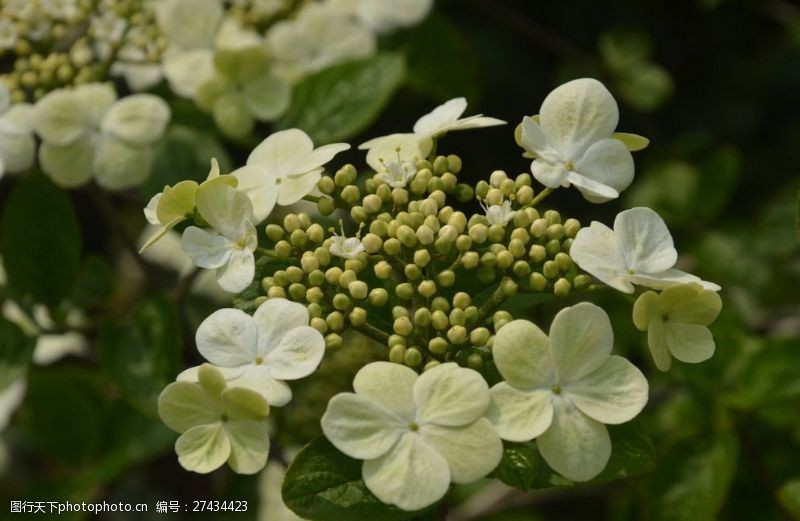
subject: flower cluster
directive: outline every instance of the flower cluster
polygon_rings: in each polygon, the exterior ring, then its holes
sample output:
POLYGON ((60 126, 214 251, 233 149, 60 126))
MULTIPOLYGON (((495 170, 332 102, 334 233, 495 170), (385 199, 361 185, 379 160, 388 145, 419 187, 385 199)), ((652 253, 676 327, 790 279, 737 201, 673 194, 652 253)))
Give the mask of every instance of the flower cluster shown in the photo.
POLYGON ((436 155, 439 140, 450 131, 502 125, 503 121, 479 115, 462 118, 467 101, 452 99, 417 121, 412 133, 393 134, 363 143, 371 171, 361 176, 351 163, 326 176, 324 166, 349 145, 334 144, 316 148, 301 130, 292 129, 272 134, 252 152, 244 167, 224 175, 215 166, 204 184, 183 181, 155 196, 145 210, 148 220, 163 227, 148 244, 184 221, 182 246, 198 267, 216 270, 221 287, 235 294, 235 309, 223 309, 209 316, 196 333, 199 352, 214 366, 188 369, 162 394, 162 403, 213 411, 204 417, 171 424, 169 409, 161 408, 166 422, 182 434, 177 449, 183 466, 205 472, 227 461, 242 470, 236 445, 253 450, 251 473, 264 464, 263 436, 240 437, 225 426, 225 394, 242 388, 259 396, 258 410, 286 405, 293 396, 284 381, 310 376, 327 352, 341 348, 350 329, 383 343, 382 361, 366 363, 355 376, 352 392, 331 397, 320 423, 324 435, 343 454, 362 461, 363 484, 382 502, 407 510, 420 510, 442 499, 451 483, 467 483, 490 474, 501 460, 504 442, 534 442, 549 467, 574 482, 591 480, 604 470, 614 449, 606 426, 633 420, 648 402, 648 383, 642 372, 626 359, 613 354, 614 336, 608 314, 595 304, 582 302, 561 309, 550 322, 549 333, 503 308, 511 297, 538 295, 538 300, 581 299, 602 286, 639 295, 632 312, 635 327, 646 332, 656 368, 668 371, 673 357, 694 364, 712 356, 715 344, 707 327, 720 311, 719 286, 675 268, 679 258, 668 229, 657 213, 643 207, 620 212, 612 229, 596 221, 587 227, 541 204, 555 188, 575 186, 587 200, 596 203, 616 198, 633 180, 632 151, 647 144, 640 136, 614 133, 618 117, 616 103, 604 86, 593 79, 578 79, 556 88, 546 99, 538 116, 524 119, 516 136, 532 161, 531 172, 512 177, 498 169, 474 186, 461 181, 464 165, 457 155, 436 155), (292 205, 302 199, 316 204, 317 215, 289 210, 276 219, 275 207, 292 205), (458 209, 473 200, 482 210, 472 215, 458 209))

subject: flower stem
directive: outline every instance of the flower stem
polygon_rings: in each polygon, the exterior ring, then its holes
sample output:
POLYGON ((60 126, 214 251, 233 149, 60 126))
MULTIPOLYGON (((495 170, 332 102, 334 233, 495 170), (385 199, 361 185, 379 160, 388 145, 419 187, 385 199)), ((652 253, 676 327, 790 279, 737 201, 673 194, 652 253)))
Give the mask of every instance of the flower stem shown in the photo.
POLYGON ((535 207, 539 203, 550 195, 554 190, 550 188, 546 188, 537 195, 534 198, 526 207, 535 207))
POLYGON ((505 277, 503 279, 495 290, 485 302, 481 305, 476 323, 479 324, 483 323, 487 317, 499 308, 506 298, 506 296, 503 290, 503 282, 510 277, 505 277))
POLYGON ((255 251, 257 253, 266 256, 275 258, 279 258, 278 257, 277 253, 273 250, 268 249, 261 247, 257 247, 255 251))
POLYGON ((378 328, 366 322, 364 325, 357 327, 353 327, 353 329, 383 344, 387 344, 389 338, 389 334, 378 328))

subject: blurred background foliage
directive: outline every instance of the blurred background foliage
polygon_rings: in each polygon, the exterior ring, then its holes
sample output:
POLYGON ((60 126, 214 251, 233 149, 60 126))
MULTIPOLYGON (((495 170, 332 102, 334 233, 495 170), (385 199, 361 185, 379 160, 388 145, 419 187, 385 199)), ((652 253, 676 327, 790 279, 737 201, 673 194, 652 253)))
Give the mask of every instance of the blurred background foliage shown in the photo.
MULTIPOLYGON (((574 1, 440 0, 427 22, 384 38, 381 53, 367 63, 344 64, 307 79, 296 91, 295 103, 275 127, 301 126, 319 143, 345 139, 353 142, 410 128, 417 117, 450 97, 467 96, 471 114, 479 112, 510 121, 510 126, 450 136, 439 146, 443 152, 461 154, 465 167, 461 175, 474 183, 499 167, 514 175, 529 168, 511 134, 520 117, 536 113, 543 97, 561 81, 590 75, 606 83, 621 105, 620 129, 650 137, 650 147, 636 155, 637 176, 621 200, 601 206, 587 205, 576 191, 559 191, 544 204, 586 224, 595 219, 609 224, 620 209, 643 205, 656 209, 671 227, 684 268, 723 286, 723 312, 712 328, 718 346, 715 357, 702 365, 675 365, 670 373, 657 373, 647 353, 645 337, 630 323, 630 302, 611 292, 594 296, 612 315, 617 349, 649 374, 651 401, 640 422, 654 443, 655 465, 646 476, 608 483, 523 493, 496 486, 456 491, 452 520, 516 521, 545 519, 758 520, 800 518, 800 244, 797 225, 800 160, 800 7, 789 0, 574 1)), ((224 171, 243 162, 249 148, 271 131, 265 126, 239 143, 220 137, 209 118, 184 101, 172 101, 173 122, 158 151, 153 175, 139 193, 106 195, 92 188, 63 192, 39 175, 0 181, 0 240, 5 264, 17 279, 4 290, 13 298, 16 284, 50 309, 54 332, 77 328, 69 323, 64 302, 78 303, 91 319, 81 331, 90 341, 90 354, 30 368, 34 341, 5 319, 0 319, 0 387, 28 372, 27 397, 3 435, 6 470, 0 477, 0 500, 101 500, 151 503, 161 500, 249 499, 249 513, 227 513, 228 518, 256 520, 262 485, 257 477, 238 476, 224 469, 204 477, 182 471, 171 448, 175 437, 155 417, 155 397, 185 364, 196 363, 192 332, 218 303, 190 291, 192 275, 167 270, 135 254, 143 203, 166 185, 185 178, 204 179, 211 154, 219 158, 224 171)), ((348 387, 353 372, 367 357, 356 339, 325 361, 318 376, 298 386, 292 407, 277 416, 279 444, 314 436, 327 395, 348 387)), ((547 324, 555 310, 517 301, 515 311, 547 324)), ((363 168, 360 153, 346 157, 363 168)))

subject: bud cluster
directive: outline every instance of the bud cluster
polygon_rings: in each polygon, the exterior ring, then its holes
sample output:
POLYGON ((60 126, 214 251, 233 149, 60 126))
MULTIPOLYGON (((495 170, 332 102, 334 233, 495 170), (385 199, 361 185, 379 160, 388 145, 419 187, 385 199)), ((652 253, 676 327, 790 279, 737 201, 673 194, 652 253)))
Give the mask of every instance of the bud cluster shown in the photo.
MULTIPOLYGON (((492 336, 512 318, 506 311, 496 311, 507 298, 519 293, 550 293, 559 298, 589 286, 592 278, 579 272, 568 253, 580 225, 576 219, 564 219, 555 209, 541 212, 532 206, 535 196, 528 173, 512 178, 498 169, 474 188, 458 180, 462 165, 459 157, 451 155, 406 165, 403 175, 392 180, 379 171, 359 184, 356 168, 349 164, 319 181, 318 211, 324 216, 347 211, 356 230, 345 236, 314 222, 307 213, 287 214, 281 224, 268 224, 265 231, 271 247, 268 254, 291 265, 262 279, 261 286, 267 298, 287 298, 307 305, 312 325, 324 335, 328 349, 340 348, 344 330, 351 327, 386 343, 389 360, 423 370, 451 360, 480 371, 491 357, 492 336), (469 216, 449 204, 450 199, 463 203, 476 198, 487 211, 469 216), (468 294, 464 289, 475 283, 493 290, 488 296, 468 294)), ((398 167, 387 163, 386 169, 398 167)))

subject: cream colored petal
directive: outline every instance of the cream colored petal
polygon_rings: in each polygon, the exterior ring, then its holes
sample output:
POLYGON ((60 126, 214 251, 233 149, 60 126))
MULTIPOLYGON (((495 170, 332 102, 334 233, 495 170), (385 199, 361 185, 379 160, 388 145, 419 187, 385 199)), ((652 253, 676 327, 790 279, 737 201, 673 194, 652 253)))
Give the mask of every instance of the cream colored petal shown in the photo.
POLYGON ((689 324, 678 322, 673 320, 669 320, 666 325, 667 335, 667 343, 670 353, 679 360, 688 363, 700 363, 712 357, 715 351, 715 343, 712 335, 709 329, 702 325, 689 324))
POLYGON ((550 352, 558 377, 558 381, 562 384, 580 379, 600 367, 610 356, 613 346, 613 332, 609 318, 603 309, 591 303, 584 302, 562 309, 553 320, 550 330, 550 352))
POLYGON ((492 350, 496 366, 505 380, 511 385, 519 389, 529 389, 553 385, 555 381, 555 370, 550 355, 548 338, 534 323, 524 320, 515 320, 506 324, 495 336, 492 350))
POLYGON ((220 467, 229 458, 231 451, 231 444, 220 422, 212 424, 200 425, 191 428, 182 434, 176 442, 175 447, 179 462, 184 469, 200 473, 208 473, 220 467))
POLYGON ((328 403, 327 409, 321 420, 321 427, 326 437, 338 449, 350 457, 369 460, 386 455, 396 444, 401 437, 403 432, 408 430, 408 424, 372 398, 351 393, 340 393, 332 398, 328 403))
POLYGON ((492 402, 487 413, 487 417, 495 427, 500 437, 508 441, 523 442, 531 440, 537 437, 549 427, 552 422, 553 413, 552 398, 552 390, 545 389, 520 390, 510 386, 507 382, 501 382, 492 387, 491 392, 492 402))
POLYGON ((642 372, 626 359, 616 355, 611 357, 596 370, 576 381, 571 382, 562 386, 562 393, 568 398, 586 415, 605 424, 619 424, 629 421, 639 414, 648 401, 648 383, 642 372))
POLYGON ((674 247, 672 237, 664 221, 655 211, 646 207, 638 207, 618 213, 614 223, 614 230, 626 263, 626 267, 638 273, 655 274, 672 268, 677 260, 677 252, 674 247))
POLYGON ((413 398, 413 390, 418 374, 413 370, 406 366, 389 362, 378 361, 368 364, 358 371, 353 381, 353 388, 356 393, 370 398, 379 403, 403 419, 410 421, 414 420, 416 405, 413 398))
POLYGON ((653 320, 648 327, 648 346, 656 367, 662 371, 667 371, 671 368, 672 362, 672 355, 670 354, 667 342, 667 336, 666 323, 662 320, 653 320))
POLYGON ((462 426, 473 422, 478 418, 484 415, 489 406, 490 400, 488 385, 481 375, 476 371, 460 367, 454 363, 445 363, 423 373, 417 380, 414 386, 414 399, 417 406, 417 422, 422 423, 431 423, 443 426, 462 426))
POLYGON ((469 483, 484 477, 497 467, 501 459, 503 451, 503 445, 491 422, 485 418, 480 418, 475 422, 464 427, 445 427, 434 425, 427 425, 420 428, 419 433, 425 443, 433 447, 446 460, 450 471, 451 479, 454 483, 469 483))

